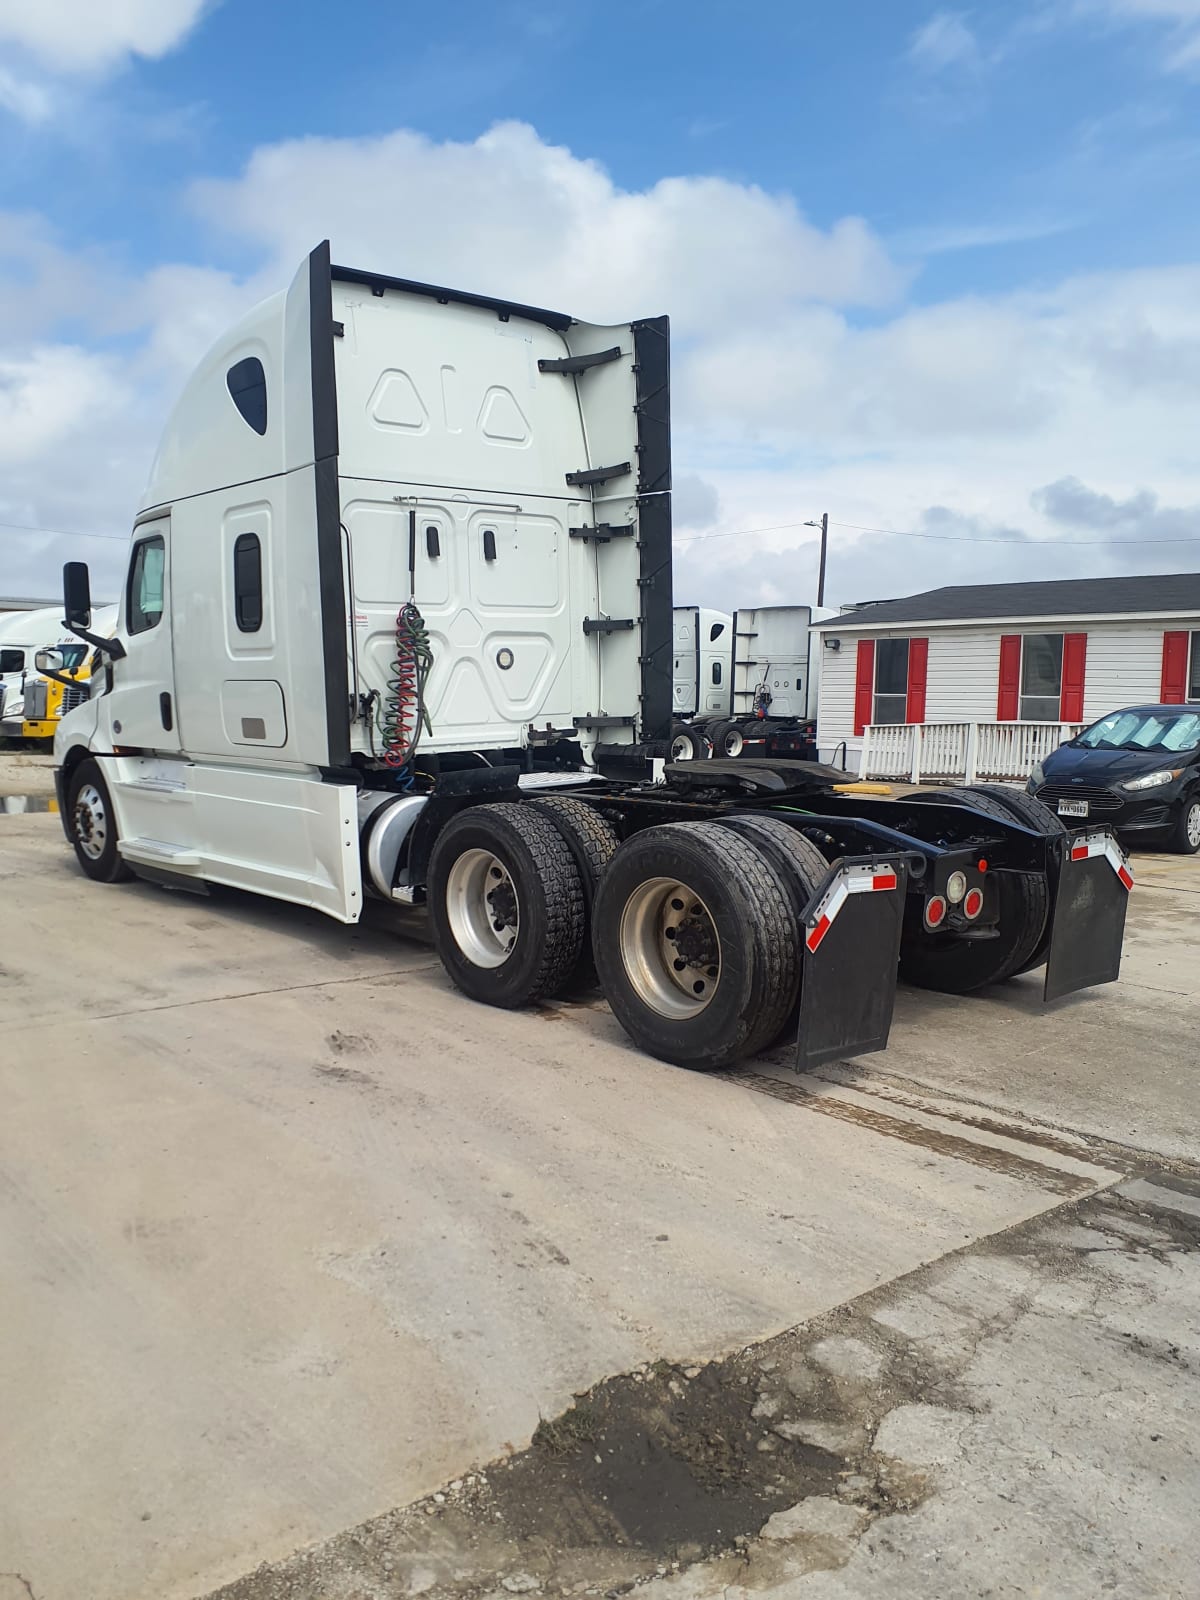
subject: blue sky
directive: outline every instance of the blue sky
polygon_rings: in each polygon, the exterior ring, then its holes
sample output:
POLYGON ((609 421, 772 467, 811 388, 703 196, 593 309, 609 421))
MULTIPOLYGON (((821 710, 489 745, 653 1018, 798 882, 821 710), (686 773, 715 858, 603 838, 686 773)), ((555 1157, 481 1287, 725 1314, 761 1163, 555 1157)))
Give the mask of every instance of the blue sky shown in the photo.
MULTIPOLYGON (((0 0, 0 425, 0 523, 121 533, 142 487, 160 412, 208 338, 247 301, 283 282, 297 253, 327 232, 339 257, 609 317, 669 310, 675 320, 680 579, 700 599, 810 599, 811 536, 794 527, 736 538, 828 510, 841 526, 833 599, 989 576, 1196 566, 1200 544, 1178 543, 1200 498, 1195 442, 1200 402, 1200 264, 1200 0, 1009 0, 958 8, 895 0, 839 4, 631 0, 287 7, 260 0, 130 0, 115 20, 76 0, 0 0), (862 533, 872 526, 925 535, 923 541, 862 533)), ((0 527, 0 589, 52 588, 62 555, 88 554, 106 574, 119 566, 119 542, 43 539, 0 527)))

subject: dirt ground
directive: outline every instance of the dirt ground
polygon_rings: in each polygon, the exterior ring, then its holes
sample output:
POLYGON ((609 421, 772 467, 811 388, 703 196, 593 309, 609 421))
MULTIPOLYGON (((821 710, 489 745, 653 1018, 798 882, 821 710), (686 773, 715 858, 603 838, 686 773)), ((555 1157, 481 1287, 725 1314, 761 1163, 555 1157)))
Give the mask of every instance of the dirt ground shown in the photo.
MULTIPOLYGON (((54 795, 52 755, 27 751, 0 748, 0 800, 29 798, 42 799, 54 795)), ((18 812, 28 808, 13 806, 0 808, 0 815, 3 811, 18 812)))

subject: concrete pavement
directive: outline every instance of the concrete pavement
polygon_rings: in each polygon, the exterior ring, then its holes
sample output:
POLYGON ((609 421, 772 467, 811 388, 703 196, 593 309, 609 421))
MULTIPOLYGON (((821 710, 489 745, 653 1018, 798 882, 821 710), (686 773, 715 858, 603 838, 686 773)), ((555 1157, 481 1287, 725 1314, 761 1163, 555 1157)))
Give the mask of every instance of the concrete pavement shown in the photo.
MULTIPOLYGON (((1016 1107, 1028 1093, 1039 1117, 1178 1157, 1199 1150, 1200 1098, 1183 1071, 1191 1012, 1177 1010, 1186 911, 1137 892, 1126 982, 1042 1018, 1024 996, 970 1003, 907 995, 879 1073, 793 1084, 768 1061, 745 1080, 691 1076, 638 1056, 599 1003, 510 1015, 474 1007, 449 988, 415 924, 380 918, 351 931, 297 909, 221 892, 208 901, 137 885, 103 889, 80 877, 54 817, 0 818, 0 1104, 0 1280, 11 1286, 0 1340, 0 1572, 20 1573, 41 1600, 184 1600, 435 1490, 478 1464, 517 1451, 579 1391, 645 1361, 700 1362, 824 1314, 950 1253, 1119 1181, 1137 1157, 996 1117, 987 1128, 963 1120, 963 1099, 1016 1107)), ((1195 866, 1164 867, 1166 896, 1191 895, 1195 866)))

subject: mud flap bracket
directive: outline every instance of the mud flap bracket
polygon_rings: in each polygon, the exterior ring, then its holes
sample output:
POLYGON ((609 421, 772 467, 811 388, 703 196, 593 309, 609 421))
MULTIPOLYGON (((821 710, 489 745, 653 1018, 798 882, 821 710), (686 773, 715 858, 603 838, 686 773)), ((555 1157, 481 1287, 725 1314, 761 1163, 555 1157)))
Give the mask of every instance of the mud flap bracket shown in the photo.
POLYGON ((842 858, 833 865, 804 912, 800 1012, 795 1067, 801 1073, 833 1060, 884 1050, 893 1016, 908 873, 903 857, 861 856, 842 858))
POLYGON ((1063 841, 1043 995, 1047 1002, 1088 987, 1115 981, 1119 975, 1128 900, 1133 881, 1127 858, 1114 835, 1107 828, 1072 834, 1063 841))

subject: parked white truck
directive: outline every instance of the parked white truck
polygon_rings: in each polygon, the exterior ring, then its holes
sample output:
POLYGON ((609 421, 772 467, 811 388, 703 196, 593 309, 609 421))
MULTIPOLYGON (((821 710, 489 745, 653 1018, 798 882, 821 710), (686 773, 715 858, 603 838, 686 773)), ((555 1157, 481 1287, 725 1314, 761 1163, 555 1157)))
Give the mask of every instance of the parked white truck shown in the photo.
POLYGON ((815 760, 816 681, 819 662, 811 661, 811 608, 804 606, 771 606, 724 613, 689 607, 675 607, 674 707, 677 725, 673 729, 672 754, 675 759, 778 756, 815 760))
POLYGON ((105 658, 95 695, 63 718, 54 746, 64 829, 85 874, 105 884, 136 875, 195 890, 226 883, 358 921, 366 897, 427 905, 438 955, 465 994, 504 1007, 548 997, 594 968, 615 1014, 641 1047, 679 1065, 717 1068, 790 1036, 800 1066, 884 1046, 890 1025, 898 960, 910 980, 959 993, 1047 960, 1050 995, 1117 976, 1125 911, 1125 863, 1104 829, 1072 835, 1028 796, 982 790, 893 801, 836 793, 833 773, 803 762, 666 762, 673 714, 668 322, 664 317, 599 328, 561 314, 332 265, 322 245, 291 283, 220 340, 193 375, 166 426, 134 532, 116 636, 92 632, 87 567, 64 569, 67 625, 105 658))

